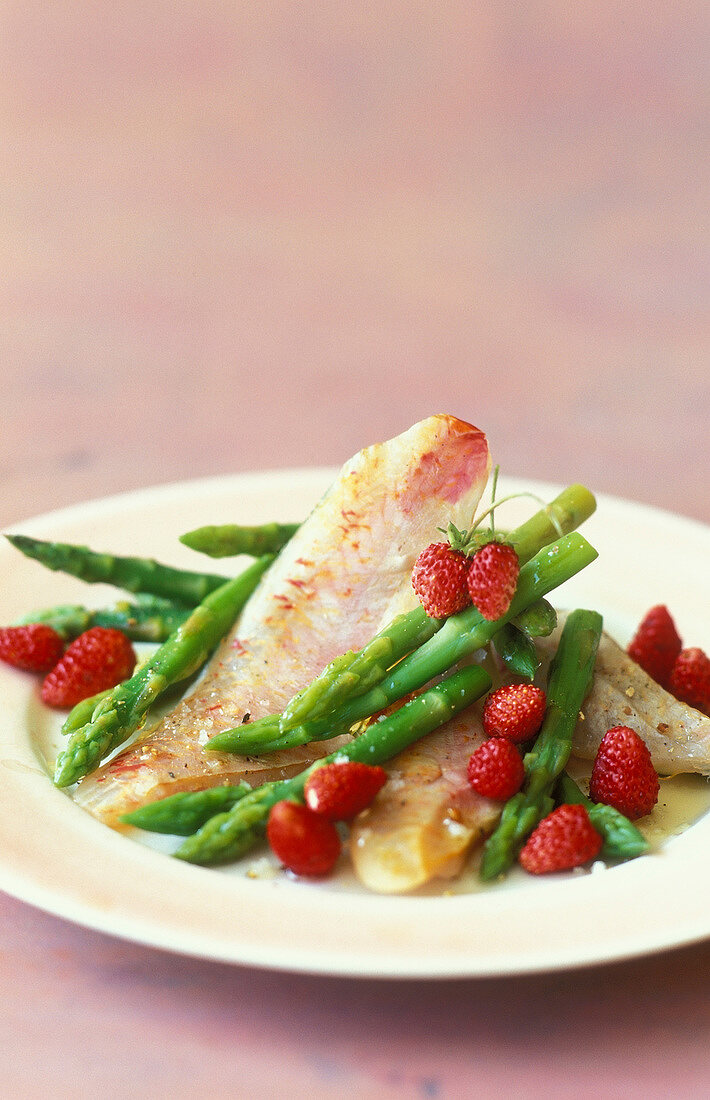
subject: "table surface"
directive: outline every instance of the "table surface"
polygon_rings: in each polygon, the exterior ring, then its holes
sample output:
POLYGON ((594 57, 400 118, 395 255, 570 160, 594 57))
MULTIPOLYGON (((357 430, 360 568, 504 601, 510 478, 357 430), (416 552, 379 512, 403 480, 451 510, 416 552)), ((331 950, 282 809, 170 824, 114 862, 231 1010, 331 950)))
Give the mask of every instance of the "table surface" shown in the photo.
MULTIPOLYGON (((1 264, 0 526, 61 506, 141 486, 240 470, 331 464, 437 410, 481 425, 505 474, 573 482, 710 521, 707 439, 710 405, 707 220, 710 104, 707 6, 700 1, 591 4, 393 1, 384 7, 266 2, 251 14, 225 3, 48 5, 29 0, 0 8, 1 264)), ((286 975, 177 957, 88 931, 0 895, 2 1084, 5 1096, 127 1095, 437 1097, 496 1094, 513 1087, 518 1096, 694 1096, 707 1089, 710 944, 581 972, 476 981, 395 983, 286 975)))

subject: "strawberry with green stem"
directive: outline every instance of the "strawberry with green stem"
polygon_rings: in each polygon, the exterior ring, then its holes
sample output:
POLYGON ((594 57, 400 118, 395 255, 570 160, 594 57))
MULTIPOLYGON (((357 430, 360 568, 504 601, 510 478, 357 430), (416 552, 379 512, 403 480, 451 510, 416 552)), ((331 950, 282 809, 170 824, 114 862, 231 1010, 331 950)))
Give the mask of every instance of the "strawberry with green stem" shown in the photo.
MULTIPOLYGON (((491 505, 477 518, 469 530, 460 530, 451 522, 446 529, 448 543, 432 543, 422 553, 415 564, 413 575, 413 585, 427 613, 441 617, 455 613, 472 603, 486 620, 494 621, 506 614, 515 593, 521 561, 511 539, 497 534, 495 526, 495 510, 501 503, 522 495, 536 496, 530 493, 512 494, 496 502, 496 492, 499 467, 495 466, 493 476, 491 505), (490 526, 482 529, 481 524, 486 517, 490 517, 490 526)), ((550 518, 559 535, 563 529, 551 511, 550 518)))

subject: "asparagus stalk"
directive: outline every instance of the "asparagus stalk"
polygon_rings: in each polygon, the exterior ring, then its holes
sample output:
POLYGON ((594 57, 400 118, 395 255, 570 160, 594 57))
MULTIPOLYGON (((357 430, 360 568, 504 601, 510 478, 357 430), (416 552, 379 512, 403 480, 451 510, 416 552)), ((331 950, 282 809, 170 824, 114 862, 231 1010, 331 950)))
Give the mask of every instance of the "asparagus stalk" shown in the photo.
POLYGON ((244 526, 231 524, 215 526, 204 526, 186 533, 180 537, 180 541, 190 548, 214 558, 221 558, 244 554, 258 556, 268 553, 278 553, 298 529, 300 523, 284 524, 274 522, 256 526, 244 526))
POLYGON ((71 712, 67 720, 73 730, 65 749, 57 758, 54 781, 57 786, 64 787, 74 783, 97 767, 103 758, 120 745, 141 725, 149 708, 168 687, 198 670, 219 640, 229 628, 273 558, 266 556, 258 559, 237 577, 207 595, 202 602, 138 672, 99 701, 89 721, 75 729, 71 712))
POLYGON ((602 618, 596 611, 576 610, 568 616, 549 675, 546 716, 533 748, 524 758, 526 777, 523 789, 506 803, 498 826, 484 847, 480 876, 487 882, 504 873, 512 864, 526 838, 538 823, 554 806, 552 795, 558 777, 566 766, 570 754, 573 734, 583 701, 591 685, 598 644, 601 636, 602 618))
POLYGON ((242 780, 239 784, 218 786, 197 792, 179 792, 166 798, 149 803, 133 812, 122 816, 123 822, 146 831, 183 836, 188 836, 194 833, 212 817, 230 809, 251 790, 249 784, 242 780))
POLYGON ((39 623, 51 626, 66 642, 72 640, 95 624, 91 620, 91 611, 84 606, 71 604, 65 604, 36 610, 16 620, 16 625, 39 623))
POLYGON ((600 855, 605 859, 624 861, 641 855, 648 851, 649 844, 638 828, 626 817, 613 807, 600 803, 595 803, 585 796, 571 777, 563 772, 559 779, 556 790, 557 802, 562 803, 583 805, 587 810, 591 823, 603 838, 603 845, 600 855))
MULTIPOLYGON (((357 653, 344 654, 329 664, 321 674, 289 702, 281 717, 281 729, 283 733, 303 723, 330 713, 350 699, 373 688, 386 676, 388 669, 435 634, 445 620, 428 618, 420 606, 407 614, 398 617, 357 653)), ((555 538, 571 531, 592 514, 596 506, 595 498, 584 486, 574 485, 562 491, 554 500, 507 536, 517 553, 522 566, 555 538)), ((555 624, 546 627, 551 607, 548 611, 539 608, 540 622, 527 633, 550 633, 555 624)))
POLYGON ((539 658, 533 639, 547 636, 554 630, 557 623, 557 612, 547 600, 541 599, 522 612, 516 619, 503 625, 493 639, 497 654, 513 673, 529 680, 533 679, 539 664, 539 658))
POLYGON ((557 613, 554 607, 545 599, 540 599, 530 606, 511 623, 530 638, 547 637, 553 632, 557 625, 557 613))
POLYGON ((61 733, 67 736, 82 728, 89 722, 98 704, 112 692, 115 688, 110 688, 83 700, 74 706, 65 720, 61 728, 61 733))
POLYGON ((139 594, 135 602, 120 601, 112 607, 93 610, 80 605, 60 605, 36 611, 22 617, 20 623, 44 623, 51 626, 66 640, 71 640, 93 626, 112 627, 120 630, 134 641, 159 642, 166 640, 189 615, 192 609, 163 598, 146 594, 139 594))
MULTIPOLYGON (((401 659, 428 640, 440 629, 445 620, 430 618, 420 605, 410 612, 397 617, 356 654, 350 652, 337 658, 327 666, 323 673, 291 700, 281 716, 279 726, 281 732, 286 732, 305 721, 330 715, 341 705, 380 684, 389 669, 401 659), (303 710, 304 719, 297 721, 293 718, 291 708, 297 703, 296 711, 303 710)), ((536 650, 530 638, 550 634, 556 625, 556 612, 546 600, 539 600, 521 613, 514 622, 501 629, 517 630, 515 653, 507 653, 503 658, 518 672, 518 666, 525 669, 524 675, 531 661, 530 647, 536 660, 536 650)))
POLYGON ((284 733, 302 723, 331 713, 346 700, 362 694, 379 684, 386 675, 388 669, 404 656, 433 637, 443 624, 443 619, 430 618, 419 605, 410 612, 398 616, 381 631, 362 649, 356 653, 351 651, 335 659, 304 689, 291 699, 280 718, 280 728, 284 733))
POLYGON ((272 715, 218 734, 205 746, 206 750, 251 753, 271 752, 330 737, 346 731, 354 724, 386 708, 411 692, 419 690, 432 679, 445 673, 459 661, 470 656, 489 642, 505 623, 517 618, 524 610, 578 572, 597 557, 597 551, 576 531, 545 547, 521 569, 515 595, 506 614, 496 621, 485 620, 474 606, 448 618, 437 633, 396 665, 379 684, 364 694, 353 698, 334 714, 303 723, 282 734, 274 734, 278 717, 272 715))
POLYGON ((514 547, 521 563, 526 562, 537 553, 539 549, 565 534, 575 530, 594 513, 596 506, 595 496, 584 486, 577 483, 566 488, 544 508, 540 510, 518 528, 508 534, 508 539, 514 547))
POLYGON ((106 583, 133 592, 147 593, 193 606, 197 605, 209 593, 223 585, 230 578, 212 574, 191 572, 162 564, 152 559, 120 556, 96 552, 84 546, 39 540, 23 535, 7 535, 8 540, 25 555, 38 561, 50 569, 67 573, 88 583, 106 583))
POLYGON ((493 639, 497 655, 513 673, 530 681, 534 679, 539 663, 539 658, 535 644, 532 639, 512 623, 508 623, 503 625, 493 639))
MULTIPOLYGON (((237 730, 223 731, 224 739, 218 746, 211 743, 208 749, 222 747, 226 751, 253 751, 270 752, 279 747, 284 748, 293 744, 302 743, 300 739, 313 740, 332 735, 333 721, 340 721, 339 732, 346 732, 349 727, 366 715, 353 719, 349 708, 343 716, 331 714, 305 723, 292 736, 299 739, 292 742, 287 735, 281 734, 280 714, 269 715, 237 730)), ((529 638, 547 636, 555 629, 558 614, 546 599, 539 599, 523 610, 509 625, 518 627, 520 633, 529 638)), ((347 662, 351 655, 347 654, 335 660, 347 662)), ((441 620, 426 619, 428 622, 441 624, 441 620)), ((496 642, 505 627, 494 636, 496 642)))
POLYGON ((263 836, 271 807, 282 799, 300 799, 308 776, 323 763, 345 760, 352 760, 372 764, 380 764, 394 756, 416 740, 443 724, 490 689, 491 682, 486 672, 478 666, 468 666, 408 702, 390 716, 374 723, 361 735, 342 748, 318 761, 293 778, 265 784, 246 795, 230 810, 212 817, 200 830, 186 840, 175 853, 177 857, 193 863, 210 864, 239 858, 263 836))

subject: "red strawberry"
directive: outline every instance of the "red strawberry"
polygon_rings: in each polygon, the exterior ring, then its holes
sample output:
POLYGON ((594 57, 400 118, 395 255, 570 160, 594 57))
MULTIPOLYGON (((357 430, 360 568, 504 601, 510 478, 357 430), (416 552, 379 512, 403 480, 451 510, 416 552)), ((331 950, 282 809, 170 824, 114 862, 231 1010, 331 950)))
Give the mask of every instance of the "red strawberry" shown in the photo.
POLYGON ((666 605, 656 605, 647 612, 640 624, 628 648, 629 655, 653 679, 664 687, 668 687, 670 675, 675 661, 682 648, 682 642, 666 605))
POLYGON ((267 838, 274 853, 283 865, 298 875, 315 877, 327 875, 333 868, 339 856, 341 848, 340 838, 332 822, 299 803, 284 800, 275 804, 270 811, 267 826, 267 838))
POLYGON ((659 779, 653 767, 649 750, 639 735, 631 727, 617 726, 608 730, 601 741, 593 767, 590 783, 590 798, 594 801, 610 805, 632 820, 649 814, 657 802, 659 790, 659 779))
POLYGON ((81 634, 73 641, 59 661, 45 679, 42 688, 42 699, 48 705, 63 708, 71 707, 82 700, 114 686, 130 676, 136 664, 135 652, 129 640, 121 631, 112 628, 94 627, 81 634))
POLYGON ((448 542, 430 543, 419 555, 412 570, 412 585, 428 615, 434 618, 446 617, 465 608, 470 602, 467 586, 468 561, 465 555, 453 549, 448 542))
POLYGON ((27 671, 46 672, 53 668, 62 655, 64 644, 60 635, 51 627, 42 623, 34 623, 25 625, 7 627, 0 629, 0 658, 13 666, 27 671))
POLYGON ((546 709, 546 694, 541 688, 525 683, 502 686, 488 695, 484 708, 482 719, 485 733, 489 737, 504 737, 516 742, 526 741, 538 732, 544 718, 546 709))
POLYGON ((304 798, 309 809, 331 820, 349 821, 369 805, 386 781, 388 775, 383 768, 352 761, 345 761, 341 763, 332 763, 318 767, 307 780, 304 789, 304 798))
POLYGON ((519 751, 511 741, 503 738, 491 738, 478 747, 469 759, 467 769, 469 783, 475 791, 485 797, 502 801, 507 800, 520 790, 525 774, 522 758, 519 751))
POLYGON ((680 700, 710 715, 710 659, 701 648, 693 647, 681 651, 674 664, 670 677, 670 690, 680 700))
POLYGON ((586 809, 581 805, 563 804, 542 819, 527 841, 519 855, 519 863, 529 873, 540 874, 571 869, 589 862, 599 854, 603 843, 601 835, 592 826, 586 809))
POLYGON ((513 547, 508 544, 492 541, 477 550, 471 559, 468 574, 468 590, 471 600, 484 618, 491 621, 498 619, 507 612, 515 592, 520 568, 518 556, 513 547))

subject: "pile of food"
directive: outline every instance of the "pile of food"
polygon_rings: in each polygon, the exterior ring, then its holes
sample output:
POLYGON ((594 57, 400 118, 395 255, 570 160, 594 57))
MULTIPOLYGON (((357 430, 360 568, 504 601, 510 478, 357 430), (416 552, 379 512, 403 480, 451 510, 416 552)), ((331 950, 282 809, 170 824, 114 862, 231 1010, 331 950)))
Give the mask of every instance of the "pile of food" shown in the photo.
POLYGON ((101 611, 73 605, 46 609, 0 631, 0 659, 43 676, 41 695, 47 706, 70 708, 53 781, 108 826, 164 832, 183 839, 173 854, 186 861, 210 865, 238 859, 267 842, 283 867, 300 876, 327 876, 348 855, 361 882, 376 892, 401 893, 458 875, 476 848, 484 881, 498 880, 515 863, 534 875, 636 857, 649 849, 636 823, 652 811, 659 795, 659 775, 710 771, 710 661, 701 649, 684 647, 665 606, 651 609, 626 653, 604 633, 601 615, 585 607, 558 614, 546 597, 596 559, 596 551, 577 529, 596 509, 593 495, 575 484, 551 501, 531 504, 531 517, 513 530, 500 530, 494 472, 491 506, 476 514, 492 468, 487 442, 480 430, 449 415, 428 417, 394 440, 365 449, 350 461, 303 523, 247 527, 225 524, 188 533, 181 541, 213 559, 248 554, 254 560, 236 576, 176 569, 148 559, 119 557, 82 547, 8 535, 22 553, 82 579, 113 584, 134 596, 101 611), (165 717, 154 717, 171 688, 203 672, 165 717), (593 761, 587 789, 573 779, 568 765, 573 757, 593 761), (154 643, 146 660, 136 665, 134 641, 154 643))

